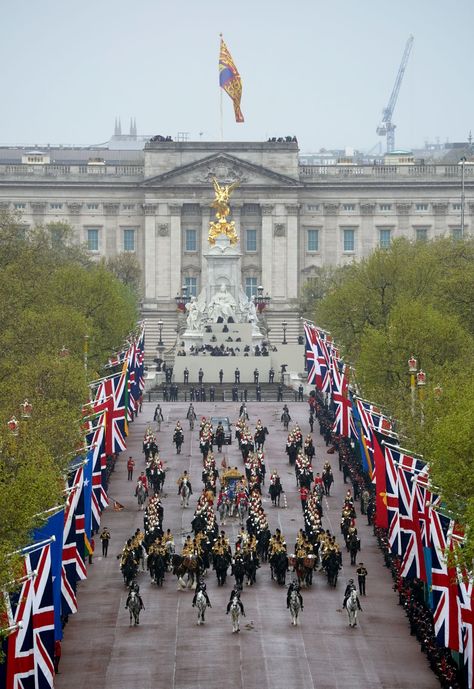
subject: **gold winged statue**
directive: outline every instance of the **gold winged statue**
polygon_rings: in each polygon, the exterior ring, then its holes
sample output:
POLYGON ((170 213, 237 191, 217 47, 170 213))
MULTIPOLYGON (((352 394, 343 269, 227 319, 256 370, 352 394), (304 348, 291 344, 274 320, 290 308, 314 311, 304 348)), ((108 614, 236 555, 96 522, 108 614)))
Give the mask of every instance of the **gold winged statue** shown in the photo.
POLYGON ((230 195, 235 188, 239 185, 239 181, 234 182, 230 185, 220 186, 216 178, 212 178, 215 192, 215 198, 211 207, 216 209, 216 221, 210 223, 208 240, 210 245, 214 246, 219 235, 224 234, 229 238, 231 246, 236 246, 238 239, 234 221, 228 221, 227 217, 230 213, 229 201, 230 195))

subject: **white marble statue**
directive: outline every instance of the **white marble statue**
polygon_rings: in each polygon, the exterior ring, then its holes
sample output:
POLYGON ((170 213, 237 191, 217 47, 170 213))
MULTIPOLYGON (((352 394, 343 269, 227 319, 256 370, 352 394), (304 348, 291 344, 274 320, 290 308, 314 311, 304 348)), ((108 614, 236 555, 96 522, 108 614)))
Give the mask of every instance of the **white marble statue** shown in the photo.
POLYGON ((198 332, 202 329, 203 313, 201 306, 195 296, 192 296, 190 301, 186 305, 187 315, 187 319, 186 323, 188 331, 198 332))
POLYGON ((212 322, 217 322, 220 317, 226 323, 230 317, 235 321, 236 319, 236 303, 232 295, 227 289, 225 284, 221 284, 220 289, 211 299, 208 306, 208 316, 212 322))

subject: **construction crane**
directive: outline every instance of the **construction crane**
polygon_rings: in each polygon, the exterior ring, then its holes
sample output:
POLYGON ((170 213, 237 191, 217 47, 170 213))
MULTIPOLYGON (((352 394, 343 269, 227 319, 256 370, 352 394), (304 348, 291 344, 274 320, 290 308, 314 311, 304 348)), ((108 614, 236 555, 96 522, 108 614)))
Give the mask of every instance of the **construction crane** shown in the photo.
POLYGON ((395 131, 396 125, 392 123, 393 112, 395 107, 406 67, 414 40, 414 36, 410 35, 407 41, 401 62, 395 82, 388 105, 383 111, 382 123, 377 128, 377 134, 381 136, 386 136, 387 152, 392 152, 395 147, 395 131))

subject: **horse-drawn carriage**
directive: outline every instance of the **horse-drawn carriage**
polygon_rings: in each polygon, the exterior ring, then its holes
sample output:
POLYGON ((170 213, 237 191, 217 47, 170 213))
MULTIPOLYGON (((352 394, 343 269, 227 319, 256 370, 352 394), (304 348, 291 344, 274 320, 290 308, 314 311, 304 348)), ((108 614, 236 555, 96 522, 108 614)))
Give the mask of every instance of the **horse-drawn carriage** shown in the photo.
POLYGON ((236 468, 230 468, 224 470, 220 476, 221 492, 218 498, 217 508, 220 514, 221 523, 225 523, 226 516, 233 517, 236 511, 242 524, 245 511, 248 507, 248 502, 247 495, 243 498, 239 489, 239 483, 241 486, 244 482, 241 472, 236 468))

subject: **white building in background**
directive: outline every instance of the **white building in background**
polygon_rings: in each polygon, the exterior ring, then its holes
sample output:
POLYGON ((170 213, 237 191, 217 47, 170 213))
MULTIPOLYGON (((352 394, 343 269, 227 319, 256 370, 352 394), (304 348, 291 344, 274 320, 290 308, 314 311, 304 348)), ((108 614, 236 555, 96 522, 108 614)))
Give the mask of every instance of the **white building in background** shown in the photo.
POLYGON ((147 319, 150 334, 149 347, 157 340, 157 321, 163 320, 163 340, 168 347, 175 343, 177 315, 175 297, 186 284, 189 294, 198 294, 206 282, 205 255, 213 195, 212 176, 225 184, 239 179, 240 185, 232 196, 232 213, 240 238, 242 286, 250 297, 260 284, 273 298, 268 313, 270 338, 281 339, 283 319, 288 322, 287 338, 293 338, 300 332, 296 303, 302 285, 314 276, 319 266, 342 264, 368 256, 376 247, 386 247, 399 235, 423 242, 439 235, 461 236, 462 176, 465 190, 464 233, 471 233, 474 211, 474 165, 442 162, 417 164, 415 159, 401 165, 395 156, 384 164, 354 164, 349 157, 323 164, 303 164, 296 141, 284 139, 262 142, 207 142, 173 141, 156 136, 141 149, 135 126, 129 137, 116 133, 108 147, 18 147, 0 148, 0 209, 20 211, 27 226, 61 220, 71 224, 78 242, 84 242, 92 255, 110 257, 122 252, 135 252, 143 269, 143 314, 147 319), (123 148, 117 149, 122 136, 123 148))

